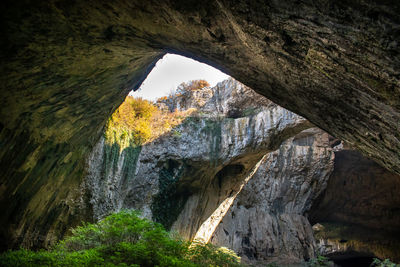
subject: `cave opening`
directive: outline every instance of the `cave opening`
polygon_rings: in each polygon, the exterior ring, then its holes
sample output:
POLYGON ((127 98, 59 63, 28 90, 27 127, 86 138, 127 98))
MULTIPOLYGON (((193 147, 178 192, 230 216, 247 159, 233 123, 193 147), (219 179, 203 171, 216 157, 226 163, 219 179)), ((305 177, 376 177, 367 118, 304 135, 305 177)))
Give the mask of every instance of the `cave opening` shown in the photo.
POLYGON ((375 257, 365 256, 361 256, 363 257, 354 257, 338 259, 327 257, 331 260, 338 266, 343 267, 356 267, 354 266, 361 267, 367 267, 371 266, 372 262, 373 262, 375 257))
POLYGON ((327 254, 326 257, 330 260, 334 262, 335 266, 342 267, 369 267, 373 263, 375 258, 377 258, 376 256, 370 253, 363 253, 352 251, 347 251, 349 252, 339 253, 335 253, 327 254))
POLYGON ((157 62, 137 91, 133 91, 128 94, 136 97, 140 97, 152 101, 156 101, 158 98, 170 95, 177 94, 176 90, 181 84, 196 80, 204 80, 208 82, 209 86, 213 87, 218 83, 229 78, 228 75, 211 66, 193 59, 177 54, 167 53, 160 59, 157 62))
MULTIPOLYGON (((133 91, 128 95, 135 98, 142 98, 151 103, 157 103, 160 98, 174 96, 180 93, 175 90, 183 82, 191 86, 192 81, 199 79, 204 79, 210 82, 207 87, 211 87, 217 83, 230 77, 207 65, 204 73, 201 69, 205 64, 174 54, 166 54, 154 67, 137 91, 133 91), (188 72, 195 75, 188 76, 188 72)), ((239 194, 244 184, 238 184, 231 187, 238 187, 233 190, 228 186, 223 186, 230 178, 243 174, 246 167, 242 164, 234 163, 226 165, 210 176, 215 177, 214 181, 218 189, 208 194, 219 197, 206 199, 207 204, 212 203, 208 207, 204 207, 203 216, 197 222, 199 231, 197 233, 190 229, 185 237, 193 237, 208 241, 213 237, 212 241, 217 243, 224 239, 214 235, 214 231, 218 232, 219 222, 214 218, 218 217, 221 222, 226 213, 234 219, 235 210, 229 215, 229 207, 234 204, 235 199, 231 197, 239 194), (225 195, 221 194, 224 189, 227 193, 225 195)), ((167 160, 164 170, 159 171, 159 178, 164 187, 159 196, 150 208, 153 213, 162 210, 157 216, 152 219, 163 224, 168 230, 172 228, 176 220, 181 225, 186 222, 179 221, 179 216, 183 210, 188 199, 192 196, 193 192, 183 192, 182 188, 177 187, 175 183, 189 178, 180 174, 189 172, 185 168, 196 168, 182 161, 167 160)), ((134 149, 129 149, 122 144, 111 148, 107 159, 110 164, 115 164, 114 154, 116 150, 125 149, 126 161, 123 165, 124 170, 122 176, 128 181, 133 173, 137 173, 136 166, 139 160, 141 140, 134 149)), ((339 266, 369 266, 375 257, 368 255, 363 255, 344 254, 340 255, 328 255, 329 259, 339 266)), ((231 121, 255 114, 259 111, 253 108, 245 109, 239 105, 228 110, 225 117, 231 121)), ((297 147, 310 147, 316 142, 315 136, 306 130, 296 135, 293 139, 293 145, 297 147)), ((132 208, 137 208, 137 203, 148 197, 144 194, 136 194, 129 191, 122 206, 132 208)), ((242 244, 244 244, 243 253, 247 256, 250 244, 249 237, 244 237, 242 244)), ((212 123, 206 126, 207 130, 214 134, 221 130, 212 123)), ((199 183, 194 188, 203 188, 210 184, 206 181, 200 180, 192 183, 199 183)), ((274 255, 276 248, 267 246, 266 256, 274 255)), ((217 148, 220 141, 214 140, 212 144, 213 153, 218 154, 217 148)), ((249 203, 241 205, 239 201, 238 207, 243 206, 247 211, 255 206, 249 203)), ((184 107, 173 105, 167 109, 171 112, 184 107)), ((223 233, 229 237, 233 230, 222 228, 223 233)), ((181 137, 183 133, 179 131, 173 131, 173 136, 177 138, 181 137)), ((120 139, 126 138, 126 132, 120 132, 120 139)), ((197 172, 192 173, 195 177, 200 172, 209 173, 203 169, 197 172)), ((140 185, 134 190, 143 190, 146 186, 140 185)), ((249 236, 253 235, 251 227, 242 232, 249 231, 249 236)), ((101 218, 106 214, 96 214, 96 219, 101 218)), ((285 197, 279 197, 278 204, 285 197)), ((148 216, 149 209, 143 213, 148 216)), ((141 162, 143 163, 151 161, 147 159, 141 162)), ((209 160, 214 161, 214 154, 209 160)), ((249 198, 248 202, 255 201, 249 198)), ((314 181, 312 188, 316 182, 314 181)), ((283 206, 279 210, 283 210, 283 206)))
MULTIPOLYGON (((153 183, 135 180, 139 164, 146 165, 155 157, 143 158, 141 148, 128 149, 125 145, 102 147, 96 143, 108 118, 132 88, 138 89, 156 61, 167 51, 193 55, 221 66, 233 76, 274 101, 304 116, 314 124, 344 140, 348 141, 387 168, 400 173, 399 138, 398 58, 396 36, 399 6, 393 1, 382 3, 360 1, 350 4, 345 1, 315 4, 310 1, 293 1, 292 3, 245 1, 237 5, 235 1, 209 1, 192 5, 171 1, 161 4, 149 3, 141 4, 137 1, 119 1, 107 3, 74 1, 67 5, 58 1, 39 3, 10 1, 10 8, 4 8, 2 54, 4 67, 2 73, 0 138, 4 148, 1 153, 1 208, 5 211, 1 219, 1 243, 31 247, 47 246, 64 235, 66 226, 78 225, 83 220, 93 219, 91 205, 118 206, 150 199, 147 187, 153 183), (104 188, 92 187, 106 196, 109 184, 115 186, 109 196, 126 196, 124 203, 107 202, 100 197, 91 203, 88 198, 93 196, 81 191, 86 169, 85 161, 93 147, 106 156, 103 161, 111 169, 99 172, 106 176, 120 167, 121 184, 133 183, 132 190, 114 190, 120 184, 106 179, 104 188), (118 165, 116 158, 124 150, 124 162, 118 165)), ((239 134, 234 141, 217 137, 224 129, 217 123, 205 123, 202 134, 207 135, 207 159, 212 163, 194 173, 200 174, 199 186, 207 186, 206 174, 215 177, 211 171, 233 163, 221 162, 221 144, 231 144, 231 153, 247 151, 237 146, 245 142, 257 131, 242 131, 247 125, 236 123, 245 114, 255 115, 256 111, 250 109, 243 113, 232 110, 228 118, 239 134)), ((294 188, 309 192, 307 184, 293 184, 291 180, 276 175, 276 183, 268 187, 275 188, 277 204, 285 221, 302 220, 303 209, 285 194, 294 188), (299 216, 285 217, 299 210, 299 216)), ((396 226, 398 222, 398 202, 389 210, 367 200, 359 210, 370 213, 375 207, 378 219, 371 222, 360 211, 355 217, 382 228, 396 226)), ((370 181, 372 194, 397 196, 396 183, 388 179, 387 184, 394 189, 381 191, 375 180, 354 175, 355 180, 370 181)), ((280 161, 269 160, 275 165, 270 168, 278 174, 285 167, 283 157, 278 157, 280 161)), ((265 255, 281 249, 271 243, 259 245, 265 255)), ((314 138, 297 140, 296 149, 300 146, 305 150, 314 143, 314 138)), ((173 129, 171 143, 185 137, 185 132, 173 129)), ((251 205, 238 205, 237 217, 251 209, 251 205)), ((234 232, 226 222, 222 234, 232 238, 234 232)), ((244 201, 264 201, 249 193, 244 201)), ((126 132, 109 133, 126 141, 126 132)), ((346 179, 340 183, 350 189, 352 181, 346 179)), ((281 221, 278 217, 268 214, 276 225, 281 221)), ((339 206, 341 210, 355 211, 354 207, 339 206)), ((256 227, 242 229, 253 234, 256 227)), ((148 133, 143 126, 141 130, 145 138, 148 133)), ((165 151, 173 151, 172 144, 165 151)), ((348 214, 336 213, 343 218, 348 214)), ((258 218, 255 213, 248 218, 258 218)), ((89 175, 96 175, 96 168, 89 175)), ((315 181, 311 188, 319 186, 315 181)), ((285 233, 295 232, 288 228, 285 233)))

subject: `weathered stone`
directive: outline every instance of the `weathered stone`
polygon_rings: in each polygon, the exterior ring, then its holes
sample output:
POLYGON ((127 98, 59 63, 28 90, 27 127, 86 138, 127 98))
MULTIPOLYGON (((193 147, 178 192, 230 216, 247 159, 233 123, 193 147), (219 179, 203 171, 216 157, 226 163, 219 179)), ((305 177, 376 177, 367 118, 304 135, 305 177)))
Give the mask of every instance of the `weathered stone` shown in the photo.
POLYGON ((320 223, 326 228, 315 231, 320 252, 327 255, 339 255, 351 257, 353 253, 362 253, 383 259, 387 258, 400 263, 400 209, 400 176, 389 172, 371 160, 362 156, 359 152, 346 149, 335 152, 335 165, 334 170, 329 180, 326 190, 314 204, 310 212, 310 219, 312 223, 320 223))
MULTIPOLYGON (((88 175, 84 186, 91 197, 90 202, 96 220, 112 212, 125 208, 133 208, 141 210, 144 216, 151 218, 179 232, 184 238, 193 239, 201 226, 227 198, 232 198, 240 191, 253 168, 267 152, 275 149, 286 139, 311 126, 305 119, 286 110, 259 96, 250 89, 229 78, 215 87, 206 89, 211 93, 199 95, 197 91, 186 97, 187 103, 193 103, 181 108, 192 108, 195 103, 203 103, 195 115, 186 119, 183 124, 176 127, 169 133, 139 148, 126 148, 121 153, 118 144, 108 145, 102 138, 93 151, 88 162, 88 175), (228 117, 232 110, 237 110, 239 103, 242 110, 251 110, 252 114, 235 118, 228 117)), ((212 230, 207 236, 211 238, 212 230)), ((227 203, 226 210, 231 205, 227 203)))
POLYGON ((321 255, 327 256, 333 259, 348 259, 360 257, 367 257, 385 259, 389 259, 394 262, 400 262, 399 254, 400 248, 399 236, 398 232, 387 231, 383 228, 377 230, 359 225, 339 222, 332 223, 328 222, 322 222, 320 229, 313 232, 316 240, 316 252, 321 255))
POLYGON ((279 149, 266 155, 257 171, 241 192, 215 232, 211 240, 215 244, 231 248, 247 261, 264 263, 268 262, 291 263, 309 259, 315 256, 316 245, 310 224, 305 216, 315 199, 325 188, 333 167, 333 152, 329 144, 328 134, 315 128, 304 131, 284 142, 279 149))

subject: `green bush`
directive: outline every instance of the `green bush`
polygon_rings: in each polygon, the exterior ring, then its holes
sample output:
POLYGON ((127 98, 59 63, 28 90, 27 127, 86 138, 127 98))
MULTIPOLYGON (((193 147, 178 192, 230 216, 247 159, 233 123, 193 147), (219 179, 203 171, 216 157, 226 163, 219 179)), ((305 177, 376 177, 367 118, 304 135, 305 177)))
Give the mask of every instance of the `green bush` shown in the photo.
POLYGON ((35 252, 23 249, 15 251, 9 251, 0 255, 0 266, 189 266, 239 266, 240 258, 231 251, 206 244, 191 244, 171 235, 159 224, 139 217, 138 212, 126 210, 109 216, 95 224, 86 224, 73 230, 71 236, 61 241, 51 250, 43 250, 35 252))
POLYGON ((10 251, 5 253, 0 256, 0 266, 68 266, 99 266, 104 265, 104 260, 98 251, 94 249, 72 252, 67 253, 60 251, 47 251, 43 250, 36 252, 31 251, 22 249, 15 251, 10 251))
POLYGON ((235 252, 227 248, 223 247, 217 247, 211 244, 205 244, 200 242, 196 242, 191 244, 188 255, 190 260, 196 264, 200 266, 218 266, 222 267, 235 266, 241 266, 240 261, 240 257, 237 256, 235 252))
POLYGON ((309 263, 308 261, 308 266, 313 267, 325 267, 334 265, 331 263, 327 257, 321 255, 317 255, 317 257, 315 258, 310 259, 309 263))
POLYGON ((371 266, 378 267, 400 267, 400 264, 397 264, 390 261, 390 259, 387 259, 383 260, 383 261, 377 258, 374 258, 373 262, 372 262, 371 266))

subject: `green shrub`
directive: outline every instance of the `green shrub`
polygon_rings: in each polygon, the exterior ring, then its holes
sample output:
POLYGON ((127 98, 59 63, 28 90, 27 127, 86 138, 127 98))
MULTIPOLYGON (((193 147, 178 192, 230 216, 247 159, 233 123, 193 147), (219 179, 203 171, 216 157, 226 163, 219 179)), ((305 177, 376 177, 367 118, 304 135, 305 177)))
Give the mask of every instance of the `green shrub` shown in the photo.
POLYGON ((194 242, 189 248, 189 259, 196 264, 200 266, 218 266, 222 267, 235 266, 241 266, 240 261, 240 257, 237 256, 234 251, 224 247, 217 247, 211 244, 206 244, 199 242, 194 242))
POLYGON ((60 251, 47 251, 43 250, 36 252, 31 251, 22 249, 15 251, 10 251, 5 253, 0 256, 0 266, 59 266, 100 266, 104 264, 104 260, 98 251, 94 249, 72 252, 67 253, 60 251))
POLYGON ((377 258, 374 258, 373 262, 372 262, 371 266, 376 267, 400 267, 400 264, 397 264, 390 261, 390 259, 387 259, 383 260, 383 261, 377 258))
POLYGON ((9 251, 0 255, 0 266, 189 266, 239 266, 240 258, 230 250, 215 247, 211 245, 193 244, 171 236, 160 224, 140 218, 137 212, 125 210, 109 216, 95 224, 86 224, 72 230, 72 235, 61 241, 51 250, 43 250, 35 252, 23 249, 15 251, 9 251))
POLYGON ((318 255, 316 258, 310 259, 309 263, 308 261, 308 266, 313 267, 319 267, 332 266, 332 262, 330 262, 328 258, 321 255, 318 255))

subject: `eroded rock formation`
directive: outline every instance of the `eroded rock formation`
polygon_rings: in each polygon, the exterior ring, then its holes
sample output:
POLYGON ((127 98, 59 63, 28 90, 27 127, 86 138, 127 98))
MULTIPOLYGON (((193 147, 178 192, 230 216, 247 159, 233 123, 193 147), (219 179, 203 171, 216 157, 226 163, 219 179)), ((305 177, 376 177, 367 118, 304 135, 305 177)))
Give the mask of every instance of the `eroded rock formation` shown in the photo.
POLYGON ((192 57, 217 67, 279 104, 301 115, 333 135, 352 144, 387 168, 400 173, 400 146, 399 41, 400 6, 398 1, 280 1, 258 2, 218 0, 202 1, 133 1, 121 0, 105 3, 101 1, 81 1, 67 2, 59 0, 41 1, 5 0, 1 5, 0 133, 0 177, 1 239, 4 244, 22 243, 28 246, 41 246, 62 235, 68 226, 92 217, 91 211, 80 206, 81 200, 87 198, 80 189, 84 176, 84 161, 98 140, 107 119, 123 100, 130 90, 138 88, 156 61, 166 52, 174 52, 192 57))
MULTIPOLYGON (((190 105, 181 105, 182 109, 198 107, 197 115, 186 118, 185 122, 174 129, 169 133, 148 144, 136 148, 128 147, 120 153, 118 144, 107 144, 102 138, 93 151, 88 162, 89 174, 85 182, 85 187, 88 191, 95 219, 99 219, 105 215, 123 208, 135 208, 143 211, 144 215, 164 224, 168 228, 176 229, 184 238, 191 239, 195 238, 201 226, 219 206, 225 205, 225 213, 230 206, 229 202, 223 203, 230 197, 233 201, 235 196, 241 189, 255 166, 266 153, 277 149, 284 140, 311 126, 305 119, 286 110, 261 97, 248 88, 230 78, 214 87, 192 92, 185 98, 190 105), (234 112, 235 118, 230 117, 234 112)), ((207 240, 216 229, 206 230, 199 236, 207 240)), ((208 222, 206 227, 219 222, 208 222)))
POLYGON ((291 263, 309 259, 315 257, 316 245, 310 223, 305 215, 309 210, 313 202, 325 188, 329 177, 333 169, 333 163, 334 155, 329 143, 329 135, 318 129, 312 128, 300 133, 284 142, 279 149, 266 155, 256 173, 244 188, 216 230, 211 240, 215 244, 228 247, 234 250, 245 260, 264 263, 269 262, 291 263))
POLYGON ((400 176, 389 172, 371 160, 362 156, 359 152, 348 149, 344 149, 335 152, 335 165, 334 170, 329 180, 327 188, 323 195, 315 202, 310 214, 310 219, 313 224, 319 223, 323 226, 316 227, 316 236, 319 249, 322 253, 335 257, 350 257, 364 254, 384 259, 388 258, 400 263, 400 194, 400 176))

